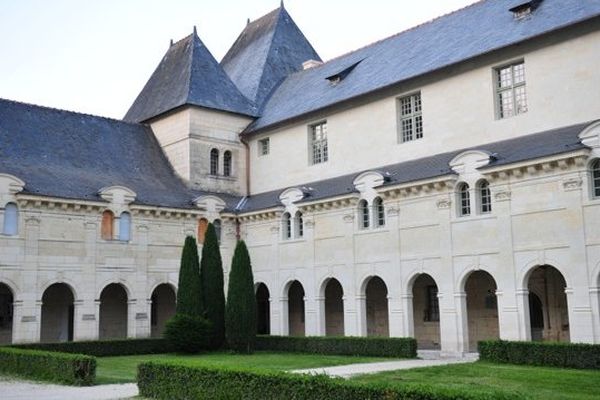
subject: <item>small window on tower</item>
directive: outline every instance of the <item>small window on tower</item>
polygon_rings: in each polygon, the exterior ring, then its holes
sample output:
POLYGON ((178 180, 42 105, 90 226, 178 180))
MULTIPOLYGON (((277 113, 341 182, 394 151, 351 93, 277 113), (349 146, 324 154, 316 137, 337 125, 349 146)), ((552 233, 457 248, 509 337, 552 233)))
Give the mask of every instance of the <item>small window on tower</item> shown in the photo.
POLYGON ((259 156, 264 156, 269 154, 270 152, 270 138, 267 137, 258 141, 258 150, 259 156))

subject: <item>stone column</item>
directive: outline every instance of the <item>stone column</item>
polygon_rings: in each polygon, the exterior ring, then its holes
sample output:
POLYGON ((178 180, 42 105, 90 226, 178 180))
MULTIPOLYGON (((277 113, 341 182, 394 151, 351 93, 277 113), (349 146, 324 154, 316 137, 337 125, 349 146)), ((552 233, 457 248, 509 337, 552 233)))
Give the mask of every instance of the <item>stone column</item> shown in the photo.
POLYGON ((404 333, 404 337, 415 337, 414 330, 414 324, 413 301, 413 294, 406 293, 401 296, 401 301, 402 299, 403 306, 402 306, 405 311, 403 315, 404 333))
POLYGON ((399 226, 399 215, 400 211, 398 205, 396 204, 387 207, 386 227, 389 231, 389 236, 391 241, 396 244, 398 251, 393 255, 391 265, 394 270, 398 272, 396 275, 395 280, 388 288, 388 310, 389 332, 390 337, 403 337, 407 336, 404 323, 406 308, 405 310, 402 292, 402 283, 400 278, 401 262, 401 256, 399 250, 401 248, 399 226))
POLYGON ((590 287, 589 291, 590 295, 590 299, 594 324, 594 343, 600 343, 600 287, 590 287))
POLYGON ((135 338, 137 330, 137 323, 136 319, 137 319, 136 311, 137 299, 128 299, 127 304, 127 338, 135 338))
MULTIPOLYGON (((322 314, 320 306, 321 298, 320 299, 319 288, 315 286, 314 268, 315 262, 314 222, 313 218, 304 214, 304 227, 303 238, 305 242, 305 249, 306 253, 305 260, 306 267, 312 277, 312 286, 310 281, 306 282, 304 303, 305 307, 305 334, 308 336, 316 336, 320 335, 322 314)), ((294 230, 298 229, 294 226, 294 230)))

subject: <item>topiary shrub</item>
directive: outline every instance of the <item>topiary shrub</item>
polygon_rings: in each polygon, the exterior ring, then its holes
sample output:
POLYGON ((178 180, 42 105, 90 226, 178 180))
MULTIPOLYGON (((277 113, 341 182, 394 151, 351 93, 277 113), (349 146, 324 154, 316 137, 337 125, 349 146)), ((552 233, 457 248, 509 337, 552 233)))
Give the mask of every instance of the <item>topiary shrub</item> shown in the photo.
POLYGON ((177 352, 186 353, 197 353, 210 347, 210 342, 212 335, 212 327, 209 321, 203 318, 196 316, 192 316, 184 314, 177 314, 167 322, 164 333, 164 336, 167 340, 171 349, 177 352))
POLYGON ((18 344, 7 346, 13 348, 29 350, 36 350, 76 354, 81 354, 98 357, 113 356, 119 356, 145 354, 156 354, 172 352, 176 350, 170 348, 170 342, 163 338, 137 338, 135 339, 122 339, 104 340, 84 341, 49 343, 36 343, 18 344))
POLYGON ((226 337, 229 348, 236 352, 243 353, 252 353, 255 347, 257 326, 256 325, 257 313, 255 296, 254 291, 254 283, 250 258, 247 248, 244 241, 238 241, 234 254, 229 278, 226 311, 226 337))
POLYGON ((185 314, 193 316, 202 316, 203 310, 202 286, 200 278, 200 273, 198 257, 198 252, 195 238, 191 236, 187 236, 183 248, 180 267, 178 284, 176 314, 185 314))
POLYGON ((215 229, 212 223, 208 225, 202 250, 202 255, 200 267, 200 273, 205 317, 211 322, 213 331, 211 342, 211 347, 215 349, 223 345, 225 338, 225 302, 223 269, 218 240, 215 229))

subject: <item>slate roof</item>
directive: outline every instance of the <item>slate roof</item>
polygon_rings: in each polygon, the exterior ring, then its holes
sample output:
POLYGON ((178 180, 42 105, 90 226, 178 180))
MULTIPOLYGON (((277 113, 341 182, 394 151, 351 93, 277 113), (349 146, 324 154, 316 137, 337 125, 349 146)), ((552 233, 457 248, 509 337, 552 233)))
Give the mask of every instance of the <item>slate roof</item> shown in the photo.
MULTIPOLYGON (((95 201, 103 201, 97 193, 104 186, 123 185, 137 193, 135 204, 182 208, 194 208, 193 199, 207 193, 189 190, 175 174, 163 153, 150 128, 144 125, 124 122, 101 117, 42 107, 0 99, 0 173, 11 174, 25 181, 24 193, 44 196, 95 201)), ((218 194, 232 209, 239 201, 233 196, 218 194)))
POLYGON ((509 9, 524 2, 524 0, 483 0, 475 4, 329 61, 323 65, 290 75, 275 90, 263 108, 260 118, 247 128, 246 133, 256 132, 283 122, 338 103, 392 86, 408 80, 511 45, 596 17, 600 15, 600 0, 544 0, 530 17, 520 20, 515 19, 509 9), (335 75, 359 61, 361 61, 348 76, 337 85, 331 85, 327 78, 335 75))
POLYGON ((251 116, 255 116, 257 112, 256 106, 241 93, 199 38, 194 29, 194 33, 171 46, 123 119, 130 122, 142 122, 184 105, 193 105, 251 116))
POLYGON ((281 7, 258 19, 248 24, 227 53, 221 62, 222 67, 243 94, 260 108, 273 90, 285 77, 294 72, 302 70, 302 63, 310 59, 321 61, 319 56, 282 5, 281 7))
MULTIPOLYGON (((586 148, 581 142, 578 136, 589 123, 588 122, 511 139, 477 146, 400 163, 372 169, 386 175, 390 179, 383 186, 396 185, 455 174, 449 167, 450 161, 462 152, 469 150, 477 150, 486 151, 495 155, 495 160, 482 169, 571 152, 586 148)), ((311 189, 308 196, 299 203, 330 198, 357 192, 353 184, 354 179, 363 171, 329 179, 293 186, 300 188, 311 189)), ((279 196, 286 188, 249 196, 246 201, 243 212, 249 212, 281 206, 279 196)))

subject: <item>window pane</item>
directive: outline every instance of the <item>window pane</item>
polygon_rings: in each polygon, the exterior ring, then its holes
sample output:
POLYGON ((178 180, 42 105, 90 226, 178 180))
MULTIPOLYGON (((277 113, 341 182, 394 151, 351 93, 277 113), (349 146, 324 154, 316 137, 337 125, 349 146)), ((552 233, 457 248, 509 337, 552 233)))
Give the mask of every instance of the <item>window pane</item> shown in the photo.
POLYGON ((403 116, 404 116, 412 114, 412 109, 411 98, 409 97, 405 97, 400 100, 401 102, 401 112, 403 116))
POLYGON ((402 136, 403 142, 409 141, 413 140, 413 132, 412 123, 413 123, 412 119, 407 119, 402 121, 402 136))
POLYGON ((522 63, 514 66, 514 84, 517 84, 525 82, 525 68, 524 63, 522 63))
POLYGON ((596 161, 593 165, 593 192, 595 197, 600 197, 600 161, 596 161))
POLYGON ((311 127, 311 137, 312 159, 312 164, 316 164, 328 161, 328 155, 327 132, 326 123, 321 123, 311 127))
POLYGON ((481 209, 481 213, 490 213, 492 209, 491 208, 491 193, 489 188, 489 184, 486 182, 482 182, 480 185, 480 193, 481 209))
POLYGON ((124 241, 128 241, 130 240, 131 218, 129 213, 128 212, 124 212, 120 214, 119 225, 119 240, 124 241))
POLYGON ((523 113, 527 111, 527 103, 526 90, 525 86, 522 86, 515 88, 515 90, 516 112, 518 114, 523 113))
POLYGON ((212 149, 210 155, 210 174, 213 175, 217 175, 218 173, 218 165, 219 153, 217 149, 212 149))
POLYGON ((469 186, 465 184, 463 184, 460 188, 459 192, 460 202, 460 215, 462 216, 466 216, 470 215, 470 199, 469 186))
POLYGON ((18 234, 18 207, 13 203, 9 203, 5 206, 4 215, 4 220, 3 233, 6 235, 11 235, 13 236, 18 234))
POLYGON ((512 91, 505 91, 499 93, 499 103, 500 111, 499 113, 501 118, 509 117, 513 115, 513 98, 512 91))
POLYGON ((502 88, 509 87, 513 84, 512 77, 512 67, 507 67, 499 70, 498 77, 498 87, 502 88))

